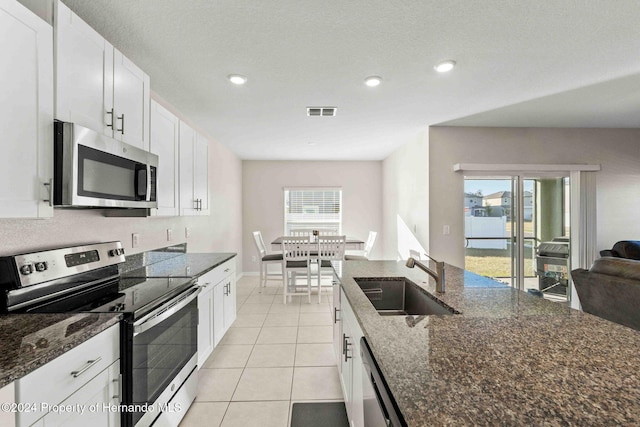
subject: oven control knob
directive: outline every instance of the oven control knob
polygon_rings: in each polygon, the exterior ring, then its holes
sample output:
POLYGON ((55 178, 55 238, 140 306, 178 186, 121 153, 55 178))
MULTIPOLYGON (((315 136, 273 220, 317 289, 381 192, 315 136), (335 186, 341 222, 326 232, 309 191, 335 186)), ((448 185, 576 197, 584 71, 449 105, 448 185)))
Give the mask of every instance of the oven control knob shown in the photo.
POLYGON ((39 272, 41 272, 47 270, 48 267, 46 262, 36 262, 35 265, 35 270, 39 272))
POLYGON ((22 265, 19 270, 22 275, 28 275, 34 272, 32 264, 24 264, 26 265, 22 265))
POLYGON ((123 255, 124 253, 124 249, 120 248, 115 248, 117 249, 112 249, 109 251, 109 255, 112 256, 116 256, 123 255))

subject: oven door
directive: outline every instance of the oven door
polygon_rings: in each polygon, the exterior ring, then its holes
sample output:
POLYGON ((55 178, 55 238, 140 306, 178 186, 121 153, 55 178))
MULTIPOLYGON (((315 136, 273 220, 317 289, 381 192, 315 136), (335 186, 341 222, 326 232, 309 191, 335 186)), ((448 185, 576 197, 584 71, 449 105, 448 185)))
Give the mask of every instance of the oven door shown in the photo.
POLYGON ((54 177, 54 204, 58 206, 115 207, 131 207, 150 208, 157 207, 156 190, 158 157, 156 155, 71 123, 55 122, 54 177))
MULTIPOLYGON (((171 385, 176 390, 169 390, 163 396, 172 395, 178 392, 174 379, 181 375, 187 378, 195 368, 194 362, 197 358, 197 331, 198 319, 197 298, 200 288, 191 288, 137 321, 133 325, 131 364, 129 390, 132 394, 131 404, 144 408, 155 403, 159 396, 171 385)), ((133 412, 131 425, 135 425, 145 414, 145 411, 133 412)), ((154 419, 162 408, 154 408, 154 419)))

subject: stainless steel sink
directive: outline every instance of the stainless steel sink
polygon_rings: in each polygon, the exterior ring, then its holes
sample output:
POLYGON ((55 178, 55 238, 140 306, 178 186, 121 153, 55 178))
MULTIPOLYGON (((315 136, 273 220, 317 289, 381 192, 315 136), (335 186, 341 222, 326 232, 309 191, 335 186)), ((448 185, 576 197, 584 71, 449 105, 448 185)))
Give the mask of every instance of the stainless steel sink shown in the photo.
POLYGON ((436 299, 423 289, 406 278, 400 277, 398 278, 354 278, 356 282, 371 302, 380 315, 443 315, 460 314, 459 312, 436 299))

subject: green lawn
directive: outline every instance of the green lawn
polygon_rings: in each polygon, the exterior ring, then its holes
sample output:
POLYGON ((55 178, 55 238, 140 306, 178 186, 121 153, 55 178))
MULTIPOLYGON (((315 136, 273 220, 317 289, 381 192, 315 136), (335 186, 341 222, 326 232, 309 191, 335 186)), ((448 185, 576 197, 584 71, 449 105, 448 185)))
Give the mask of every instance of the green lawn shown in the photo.
MULTIPOLYGON (((490 277, 511 277, 511 260, 509 250, 487 249, 467 249, 465 259, 465 269, 480 275, 490 277)), ((525 276, 534 276, 534 266, 532 256, 532 249, 525 249, 526 253, 525 264, 525 276)))

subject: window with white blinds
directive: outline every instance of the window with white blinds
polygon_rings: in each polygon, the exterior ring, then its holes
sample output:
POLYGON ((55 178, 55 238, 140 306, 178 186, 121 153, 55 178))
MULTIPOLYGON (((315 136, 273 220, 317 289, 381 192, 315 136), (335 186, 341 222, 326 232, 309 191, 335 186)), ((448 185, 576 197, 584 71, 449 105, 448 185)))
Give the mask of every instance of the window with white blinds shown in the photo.
POLYGON ((316 230, 336 233, 341 235, 342 201, 342 190, 339 188, 284 188, 284 221, 285 235, 291 235, 291 232, 297 230, 316 230))

